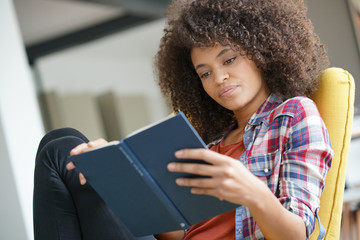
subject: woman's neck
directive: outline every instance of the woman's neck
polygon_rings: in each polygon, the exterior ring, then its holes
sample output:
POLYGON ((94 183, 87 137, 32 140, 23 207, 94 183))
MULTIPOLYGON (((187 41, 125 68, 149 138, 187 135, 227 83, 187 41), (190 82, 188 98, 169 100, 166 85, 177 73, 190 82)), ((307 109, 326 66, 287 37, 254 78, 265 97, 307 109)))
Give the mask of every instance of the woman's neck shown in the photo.
POLYGON ((243 136, 245 127, 245 124, 243 127, 239 127, 239 124, 235 129, 231 130, 228 135, 227 135, 223 141, 223 145, 226 146, 232 144, 237 143, 243 140, 243 136))
POLYGON ((237 111, 239 112, 234 112, 235 117, 237 126, 235 129, 231 130, 231 131, 225 138, 223 144, 224 142, 224 146, 242 141, 245 130, 246 124, 247 126, 248 121, 251 117, 256 111, 254 111, 250 112, 250 111, 245 112, 241 112, 237 111))

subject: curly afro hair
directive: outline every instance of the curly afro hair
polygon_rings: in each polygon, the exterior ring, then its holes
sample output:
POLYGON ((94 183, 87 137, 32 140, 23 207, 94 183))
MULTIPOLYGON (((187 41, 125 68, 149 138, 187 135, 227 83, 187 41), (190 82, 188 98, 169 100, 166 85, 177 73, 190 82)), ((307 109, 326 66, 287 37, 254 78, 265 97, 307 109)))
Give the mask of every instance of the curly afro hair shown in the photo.
POLYGON ((200 135, 207 142, 212 141, 217 137, 235 120, 232 112, 220 106, 207 95, 193 66, 190 55, 191 49, 195 47, 209 47, 219 44, 230 47, 253 61, 262 72, 265 81, 270 91, 285 99, 296 96, 311 94, 317 88, 319 75, 328 65, 328 60, 324 46, 314 32, 312 23, 306 16, 307 10, 303 0, 197 0, 193 1, 179 0, 173 2, 169 7, 167 13, 167 22, 156 58, 155 64, 160 88, 165 97, 169 100, 174 111, 182 111, 191 119, 200 135))

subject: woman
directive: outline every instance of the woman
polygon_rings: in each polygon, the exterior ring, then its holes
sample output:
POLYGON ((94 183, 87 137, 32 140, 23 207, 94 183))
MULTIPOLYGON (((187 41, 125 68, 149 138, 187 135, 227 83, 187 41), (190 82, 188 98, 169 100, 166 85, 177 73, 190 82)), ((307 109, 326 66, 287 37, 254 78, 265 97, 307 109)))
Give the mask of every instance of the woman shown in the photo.
MULTIPOLYGON (((313 231, 319 207, 319 200, 333 154, 327 131, 313 102, 305 96, 316 90, 318 74, 327 66, 327 57, 323 46, 314 32, 311 23, 306 17, 306 9, 302 1, 292 0, 199 0, 195 1, 178 1, 171 4, 168 11, 168 20, 157 57, 157 70, 161 90, 169 99, 175 111, 181 110, 189 117, 203 139, 210 144, 211 150, 195 149, 183 149, 174 154, 179 158, 202 159, 211 165, 171 163, 168 167, 169 171, 199 174, 211 177, 203 179, 177 179, 177 185, 191 187, 192 194, 204 194, 241 205, 235 210, 218 216, 193 226, 185 232, 177 231, 155 235, 159 239, 307 239, 313 231)), ((92 190, 86 184, 86 179, 80 174, 80 185, 74 170, 75 166, 63 159, 72 148, 71 155, 79 154, 86 149, 107 143, 104 139, 88 142, 83 136, 47 137, 49 135, 65 135, 58 130, 47 135, 41 144, 36 168, 34 201, 35 231, 40 234, 39 203, 54 208, 47 198, 39 200, 40 196, 48 196, 47 190, 39 185, 46 185, 51 176, 70 194, 60 194, 61 198, 66 198, 72 224, 82 225, 73 231, 86 238, 94 237, 101 230, 101 239, 128 239, 130 235, 120 221, 114 218, 92 190), (40 180, 44 173, 44 161, 49 172, 40 180), (89 213, 90 207, 96 210, 89 213)), ((47 225, 54 230, 68 223, 64 220, 47 225)))

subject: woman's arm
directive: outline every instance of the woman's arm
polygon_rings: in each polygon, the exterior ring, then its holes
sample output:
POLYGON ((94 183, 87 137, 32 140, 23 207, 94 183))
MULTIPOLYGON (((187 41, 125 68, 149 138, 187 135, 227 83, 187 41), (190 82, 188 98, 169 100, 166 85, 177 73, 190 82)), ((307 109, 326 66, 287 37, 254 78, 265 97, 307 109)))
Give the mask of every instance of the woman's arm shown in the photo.
POLYGON ((284 208, 279 201, 266 185, 261 181, 257 187, 254 181, 254 189, 257 188, 256 194, 250 202, 246 205, 249 209, 253 216, 256 222, 260 228, 266 239, 306 239, 306 228, 303 219, 299 216, 291 212, 284 208))
POLYGON ((172 163, 167 166, 169 170, 175 172, 182 172, 207 176, 211 178, 194 178, 190 179, 184 178, 177 179, 177 184, 181 186, 188 186, 192 187, 191 192, 195 194, 204 194, 216 197, 222 200, 225 200, 248 207, 266 239, 306 239, 306 230, 304 222, 299 216, 292 213, 283 207, 275 196, 266 185, 248 170, 242 163, 231 158, 206 149, 186 149, 176 153, 177 158, 194 159, 204 160, 212 165, 181 163, 172 163))

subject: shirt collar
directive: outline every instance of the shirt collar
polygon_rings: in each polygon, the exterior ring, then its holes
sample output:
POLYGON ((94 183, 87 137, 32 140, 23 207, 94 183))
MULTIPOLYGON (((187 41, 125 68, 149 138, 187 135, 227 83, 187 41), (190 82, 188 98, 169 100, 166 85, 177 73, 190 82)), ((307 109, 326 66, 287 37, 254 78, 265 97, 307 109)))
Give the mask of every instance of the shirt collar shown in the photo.
MULTIPOLYGON (((252 116, 248 121, 248 126, 252 125, 254 126, 258 125, 268 116, 270 111, 271 111, 284 101, 279 97, 273 93, 270 94, 270 95, 262 104, 258 109, 252 116)), ((212 146, 217 144, 224 139, 229 132, 237 125, 236 122, 232 124, 224 131, 224 132, 220 138, 215 140, 208 144, 209 149, 212 146)))
POLYGON ((252 116, 249 120, 248 123, 250 125, 258 125, 262 122, 264 118, 268 116, 269 112, 283 102, 282 98, 273 93, 272 92, 270 95, 262 104, 258 109, 252 116))

